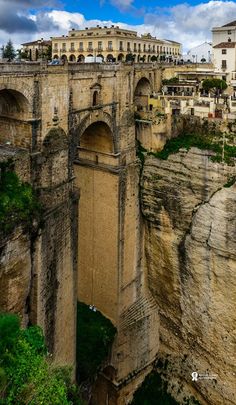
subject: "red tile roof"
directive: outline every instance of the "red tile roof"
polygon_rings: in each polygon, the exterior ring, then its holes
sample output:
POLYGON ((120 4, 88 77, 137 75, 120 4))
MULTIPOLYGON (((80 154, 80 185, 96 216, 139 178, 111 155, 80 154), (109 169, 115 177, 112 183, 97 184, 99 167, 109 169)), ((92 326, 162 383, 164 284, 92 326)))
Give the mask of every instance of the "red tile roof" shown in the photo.
POLYGON ((236 26, 236 20, 234 21, 233 21, 222 26, 223 27, 225 27, 236 26))
POLYGON ((214 48, 235 48, 236 42, 224 42, 220 43, 214 46, 214 48))

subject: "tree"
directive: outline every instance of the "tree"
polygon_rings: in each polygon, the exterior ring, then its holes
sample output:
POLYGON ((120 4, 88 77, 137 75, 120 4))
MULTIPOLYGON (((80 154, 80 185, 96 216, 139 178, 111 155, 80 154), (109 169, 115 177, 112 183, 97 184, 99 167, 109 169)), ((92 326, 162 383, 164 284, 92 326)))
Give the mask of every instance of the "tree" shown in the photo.
POLYGON ((126 62, 133 62, 134 60, 134 55, 131 53, 130 53, 126 55, 126 62))
POLYGON ((16 54, 16 52, 13 45, 12 40, 11 42, 10 38, 6 45, 2 47, 2 56, 3 58, 7 58, 9 60, 13 60, 15 58, 16 54))
POLYGON ((213 78, 211 79, 207 79, 203 80, 202 84, 202 88, 208 92, 212 90, 215 95, 220 94, 227 88, 227 84, 224 80, 213 78))
POLYGON ((153 55, 151 58, 152 63, 153 62, 157 61, 157 56, 153 55))

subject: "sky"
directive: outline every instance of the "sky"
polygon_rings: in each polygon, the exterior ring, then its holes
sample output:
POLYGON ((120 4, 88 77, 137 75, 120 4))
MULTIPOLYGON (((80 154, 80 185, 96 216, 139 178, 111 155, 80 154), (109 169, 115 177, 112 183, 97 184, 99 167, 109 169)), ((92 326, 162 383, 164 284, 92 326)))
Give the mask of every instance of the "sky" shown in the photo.
POLYGON ((21 43, 42 38, 47 39, 53 36, 66 35, 69 29, 73 28, 78 29, 98 25, 109 25, 113 24, 136 30, 139 34, 150 33, 158 38, 165 39, 171 39, 182 43, 184 52, 206 41, 211 41, 211 27, 220 26, 236 19, 236 1, 211 0, 203 2, 196 0, 191 0, 184 2, 177 0, 154 0, 31 0, 0 0, 0 46, 4 44, 11 39, 17 48, 21 43))

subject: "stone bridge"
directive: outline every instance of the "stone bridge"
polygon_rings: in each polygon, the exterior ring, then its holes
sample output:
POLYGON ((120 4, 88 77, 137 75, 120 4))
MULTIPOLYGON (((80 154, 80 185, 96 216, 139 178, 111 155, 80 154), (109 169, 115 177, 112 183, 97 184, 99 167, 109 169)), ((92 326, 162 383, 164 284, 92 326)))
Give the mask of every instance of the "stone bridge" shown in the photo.
POLYGON ((21 178, 30 182, 38 192, 44 208, 44 224, 33 238, 29 234, 28 238, 19 230, 2 244, 3 252, 19 250, 14 257, 5 255, 2 264, 3 268, 0 282, 9 286, 15 282, 16 288, 14 299, 9 297, 8 288, 0 301, 6 310, 13 310, 21 315, 23 324, 30 322, 40 324, 44 330, 49 348, 58 364, 75 364, 76 299, 94 305, 113 322, 117 329, 117 335, 109 362, 110 370, 103 383, 113 387, 95 394, 95 403, 124 404, 129 399, 132 391, 147 372, 156 355, 158 337, 157 332, 158 319, 156 307, 149 294, 142 263, 142 234, 140 230, 139 195, 139 164, 136 159, 135 138, 134 105, 142 102, 143 98, 160 89, 161 70, 151 65, 81 64, 72 64, 61 66, 51 66, 36 64, 2 64, 0 70, 0 158, 14 157, 16 169, 21 178), (26 259, 18 263, 23 245, 26 259), (77 189, 81 195, 79 205, 77 189))

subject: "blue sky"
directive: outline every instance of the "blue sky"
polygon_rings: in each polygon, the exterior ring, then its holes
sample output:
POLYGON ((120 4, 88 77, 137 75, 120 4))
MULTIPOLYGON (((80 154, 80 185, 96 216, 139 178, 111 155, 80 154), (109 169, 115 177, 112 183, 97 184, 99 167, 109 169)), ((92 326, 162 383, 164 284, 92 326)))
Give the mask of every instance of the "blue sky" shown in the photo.
POLYGON ((0 0, 0 46, 10 38, 17 47, 22 43, 41 38, 47 39, 53 36, 60 36, 67 33, 69 29, 73 28, 81 29, 87 26, 117 24, 124 28, 134 29, 140 34, 149 32, 159 38, 176 40, 182 43, 184 51, 211 39, 211 27, 219 26, 236 19, 236 1, 212 0, 205 1, 193 0, 186 2, 179 0, 159 0, 72 0, 0 0))

